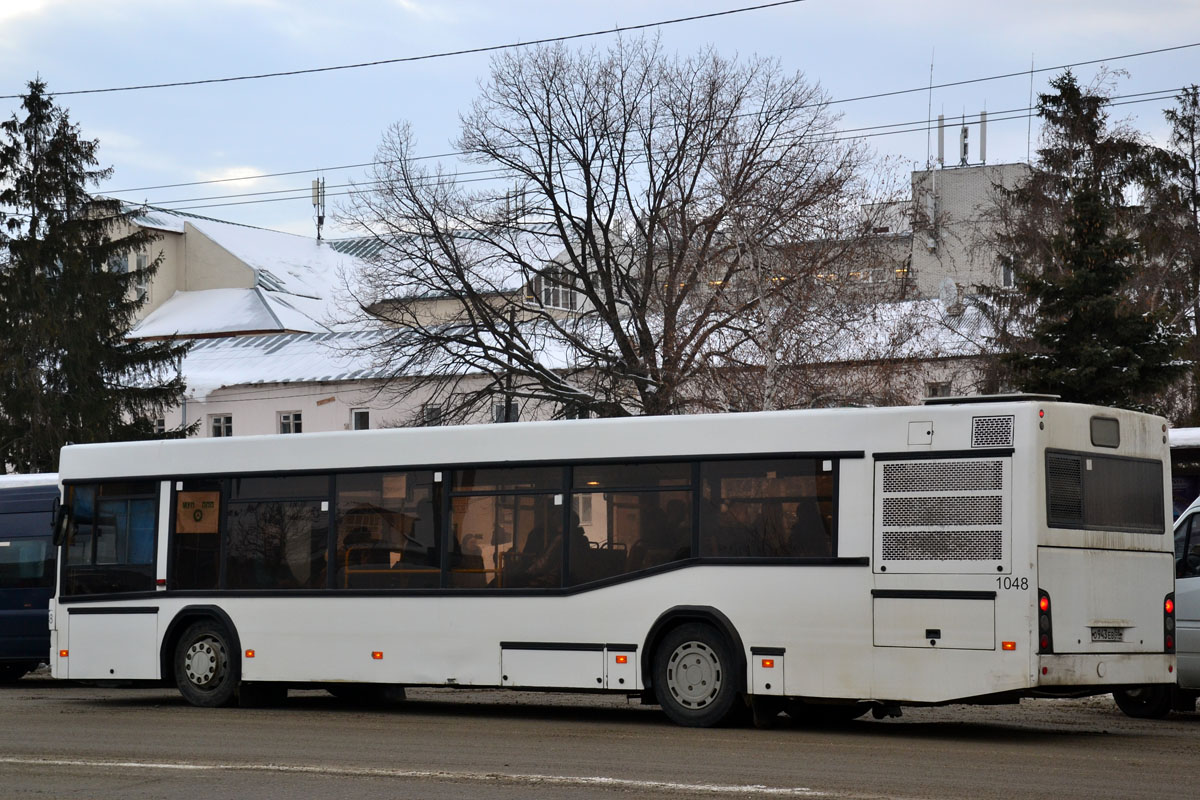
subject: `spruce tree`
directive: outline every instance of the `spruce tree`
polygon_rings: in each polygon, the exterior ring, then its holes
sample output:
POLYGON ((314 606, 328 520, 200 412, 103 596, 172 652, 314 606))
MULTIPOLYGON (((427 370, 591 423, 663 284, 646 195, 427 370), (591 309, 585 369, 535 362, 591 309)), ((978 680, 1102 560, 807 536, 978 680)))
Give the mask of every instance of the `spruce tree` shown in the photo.
POLYGON ((43 81, 33 80, 22 100, 21 113, 0 124, 0 459, 5 467, 21 472, 55 471, 63 444, 153 438, 153 419, 180 402, 185 386, 180 373, 180 360, 188 346, 168 342, 148 343, 125 338, 144 299, 136 288, 153 275, 162 258, 148 259, 145 268, 128 268, 130 254, 147 252, 157 236, 132 224, 135 211, 123 208, 118 201, 90 195, 88 189, 111 174, 111 168, 98 169, 97 141, 84 139, 65 111, 55 105, 43 81))
POLYGON ((1147 257, 1136 241, 1138 213, 1128 205, 1129 194, 1150 178, 1159 154, 1130 131, 1108 125, 1108 97, 1100 91, 1082 88, 1069 71, 1051 81, 1052 93, 1039 95, 1038 114, 1043 120, 1043 144, 1028 179, 1012 190, 1001 190, 1004 228, 1000 256, 1014 268, 1016 294, 1008 299, 1020 311, 1002 357, 1011 372, 1011 382, 1024 391, 1054 393, 1069 401, 1149 409, 1155 395, 1168 386, 1185 368, 1177 358, 1183 340, 1163 308, 1157 308, 1138 285, 1147 257))

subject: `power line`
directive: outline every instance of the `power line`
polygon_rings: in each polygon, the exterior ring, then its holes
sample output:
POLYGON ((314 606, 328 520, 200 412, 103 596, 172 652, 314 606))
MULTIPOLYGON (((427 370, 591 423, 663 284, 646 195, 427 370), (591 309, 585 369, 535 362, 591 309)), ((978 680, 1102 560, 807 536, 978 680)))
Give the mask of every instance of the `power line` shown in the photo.
MULTIPOLYGON (((161 209, 168 212, 174 210, 182 211, 309 199, 307 186, 300 188, 176 200, 149 202, 150 206, 160 207, 177 203, 201 202, 208 200, 228 200, 274 194, 291 194, 292 196, 186 206, 161 209)), ((882 124, 833 131, 828 137, 815 139, 816 143, 829 143, 919 132, 935 120, 912 120, 904 122, 882 124)), ((1180 89, 1165 89, 1156 91, 1114 96, 1108 105, 1119 106, 1164 100, 1173 96, 1180 89)), ((990 112, 989 123, 1028 119, 1037 116, 1033 108, 1026 107, 990 112)), ((460 173, 475 175, 482 173, 488 176, 462 179, 454 178, 450 182, 461 184, 492 181, 509 177, 517 177, 514 173, 504 174, 504 167, 460 173)), ((335 184, 332 188, 354 187, 359 190, 380 183, 372 180, 363 184, 335 184)), ((354 194, 354 188, 347 191, 330 193, 336 198, 354 194)), ((964 117, 973 124, 977 124, 979 114, 969 114, 964 117)))
MULTIPOLYGON (((608 35, 725 16, 800 3, 807 0, 778 0, 774 2, 629 26, 617 26, 610 29, 497 45, 343 65, 237 76, 97 89, 76 90, 47 93, 51 96, 94 94, 224 83, 355 69, 399 63, 406 63, 471 54, 476 54, 608 35)), ((22 95, 5 95, 1 99, 19 99, 22 95)))
MULTIPOLYGON (((1200 47, 1200 42, 1191 43, 1041 68, 1034 70, 1026 70, 898 90, 855 96, 799 106, 795 110, 822 105, 834 105, 955 87, 1077 67, 1141 57, 1192 48, 1200 47)), ((123 194, 132 192, 213 184, 321 172, 363 168, 388 162, 373 161, 354 164, 279 172, 245 176, 120 189, 106 190, 105 194, 123 194)), ((411 160, 429 160, 456 157, 467 154, 462 151, 413 156, 411 160)), ((750 10, 764 7, 759 5, 750 10)))

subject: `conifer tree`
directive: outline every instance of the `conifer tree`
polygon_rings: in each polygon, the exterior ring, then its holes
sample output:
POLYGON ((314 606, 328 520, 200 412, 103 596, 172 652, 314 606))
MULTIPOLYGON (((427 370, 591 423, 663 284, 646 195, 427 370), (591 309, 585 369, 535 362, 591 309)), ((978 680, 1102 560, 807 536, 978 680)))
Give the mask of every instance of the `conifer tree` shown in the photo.
POLYGON ((130 265, 130 255, 148 252, 156 236, 132 224, 134 213, 115 200, 92 196, 87 189, 111 174, 111 168, 98 169, 97 141, 84 139, 64 109, 57 107, 42 81, 34 79, 22 99, 21 112, 0 124, 0 463, 19 472, 55 471, 63 444, 153 438, 153 418, 180 402, 184 388, 179 365, 187 345, 133 341, 125 337, 145 299, 136 287, 148 281, 158 267, 161 256, 130 265))
POLYGON ((1148 256, 1136 243, 1139 216, 1127 199, 1152 178, 1161 153, 1141 142, 1135 133, 1108 123, 1108 97, 1101 91, 1081 87, 1070 71, 1051 80, 1052 93, 1039 95, 1038 112, 1044 122, 1039 158, 1027 180, 1013 190, 1001 190, 1001 255, 1014 270, 1016 293, 1007 299, 1018 312, 1008 334, 1003 360, 1011 370, 1009 382, 1022 390, 1058 394, 1068 401, 1146 408, 1186 367, 1177 357, 1183 341, 1164 308, 1158 306, 1137 286, 1148 256))

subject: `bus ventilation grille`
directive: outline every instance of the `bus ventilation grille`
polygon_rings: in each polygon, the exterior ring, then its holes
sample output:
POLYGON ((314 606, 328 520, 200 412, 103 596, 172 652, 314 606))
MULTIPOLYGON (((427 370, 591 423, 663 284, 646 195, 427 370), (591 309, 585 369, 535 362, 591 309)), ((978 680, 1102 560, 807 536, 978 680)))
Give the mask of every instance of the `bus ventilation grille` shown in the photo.
POLYGON ((888 561, 918 560, 941 561, 950 560, 968 561, 973 560, 995 561, 1002 559, 1002 532, 998 530, 983 531, 892 532, 882 533, 882 557, 888 561))
POLYGON ((972 417, 972 435, 971 444, 972 448, 997 447, 1013 447, 1014 416, 1008 416, 972 417))
POLYGON ((905 461, 881 464, 880 499, 877 509, 879 558, 883 561, 905 563, 916 569, 916 562, 997 562, 1003 560, 1006 525, 1004 460, 973 458, 941 461, 905 461))

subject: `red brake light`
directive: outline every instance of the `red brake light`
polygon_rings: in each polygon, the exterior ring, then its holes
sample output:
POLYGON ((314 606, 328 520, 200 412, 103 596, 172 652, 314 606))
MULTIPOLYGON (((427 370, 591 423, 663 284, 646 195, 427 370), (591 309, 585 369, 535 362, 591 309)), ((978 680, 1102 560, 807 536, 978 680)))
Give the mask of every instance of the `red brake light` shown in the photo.
POLYGON ((1044 595, 1039 598, 1039 609, 1042 611, 1048 611, 1050 604, 1049 597, 1044 595))
POLYGON ((1173 598, 1168 597, 1165 601, 1164 607, 1167 614, 1173 614, 1175 609, 1173 598))

